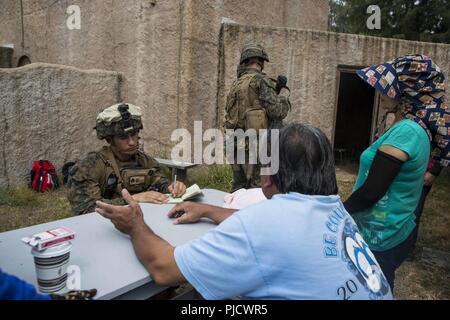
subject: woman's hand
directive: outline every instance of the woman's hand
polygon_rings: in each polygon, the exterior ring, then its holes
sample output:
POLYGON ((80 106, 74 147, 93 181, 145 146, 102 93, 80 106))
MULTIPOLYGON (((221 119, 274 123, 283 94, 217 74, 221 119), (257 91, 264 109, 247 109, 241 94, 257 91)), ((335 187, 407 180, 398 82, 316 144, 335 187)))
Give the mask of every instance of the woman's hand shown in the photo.
POLYGON ((431 186, 436 178, 436 176, 435 176, 429 172, 426 172, 424 178, 424 185, 427 186, 431 186))

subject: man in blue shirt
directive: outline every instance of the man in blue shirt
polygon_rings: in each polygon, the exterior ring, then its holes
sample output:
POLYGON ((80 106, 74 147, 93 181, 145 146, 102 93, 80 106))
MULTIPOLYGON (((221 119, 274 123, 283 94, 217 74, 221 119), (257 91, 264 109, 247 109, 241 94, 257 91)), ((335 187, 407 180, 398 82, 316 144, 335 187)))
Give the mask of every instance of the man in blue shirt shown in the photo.
POLYGON ((36 289, 30 284, 12 275, 5 273, 0 270, 0 300, 49 300, 52 298, 48 295, 45 295, 37 293, 36 289))
POLYGON ((239 211, 201 204, 183 203, 176 206, 169 212, 169 217, 175 218, 175 224, 196 222, 202 217, 209 218, 220 225, 200 238, 175 248, 160 238, 144 223, 142 210, 125 189, 123 194, 129 205, 124 207, 114 206, 98 202, 96 211, 112 221, 118 230, 130 235, 137 256, 150 273, 155 283, 163 285, 176 285, 188 281, 205 299, 221 299, 238 297, 255 299, 392 299, 390 288, 375 258, 359 233, 356 225, 351 217, 345 210, 337 192, 337 186, 331 146, 327 138, 319 129, 305 125, 293 124, 281 129, 279 140, 279 170, 271 175, 261 175, 261 186, 267 200, 239 211))

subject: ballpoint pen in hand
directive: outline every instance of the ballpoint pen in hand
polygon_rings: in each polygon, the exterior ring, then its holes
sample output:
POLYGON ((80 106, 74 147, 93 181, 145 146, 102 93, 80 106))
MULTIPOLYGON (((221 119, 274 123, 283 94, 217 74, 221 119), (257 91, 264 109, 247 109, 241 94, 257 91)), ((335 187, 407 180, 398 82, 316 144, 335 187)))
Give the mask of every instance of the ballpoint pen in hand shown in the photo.
POLYGON ((172 188, 173 186, 172 193, 175 197, 175 187, 177 179, 177 175, 175 173, 173 183, 172 188))

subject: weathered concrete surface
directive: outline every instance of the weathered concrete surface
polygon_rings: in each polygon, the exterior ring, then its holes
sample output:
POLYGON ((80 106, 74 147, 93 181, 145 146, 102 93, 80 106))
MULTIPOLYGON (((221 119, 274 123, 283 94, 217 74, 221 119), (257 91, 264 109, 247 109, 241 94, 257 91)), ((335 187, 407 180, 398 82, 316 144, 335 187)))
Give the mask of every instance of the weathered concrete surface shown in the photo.
POLYGON ((14 186, 26 183, 33 161, 41 159, 47 159, 53 162, 59 170, 65 162, 83 157, 88 152, 99 148, 103 143, 96 138, 94 129, 96 116, 99 111, 122 100, 121 87, 121 73, 93 70, 83 71, 73 67, 45 64, 32 64, 21 68, 7 69, 0 69, 0 187, 14 186))
MULTIPOLYGON (((183 21, 182 35, 183 61, 188 61, 187 69, 183 68, 181 76, 181 94, 182 100, 180 125, 192 131, 194 120, 202 120, 205 128, 209 128, 217 125, 217 114, 216 110, 218 75, 221 35, 220 30, 223 17, 229 18, 241 24, 247 24, 260 27, 261 26, 284 27, 323 30, 327 30, 328 9, 329 11, 328 1, 321 1, 290 0, 282 1, 252 0, 248 1, 228 0, 215 1, 205 0, 191 0, 184 2, 182 11, 186 13, 186 17, 183 21)), ((244 43, 236 44, 241 48, 244 43)))
POLYGON ((158 0, 153 1, 145 0, 122 1, 106 0, 51 1, 41 0, 22 0, 23 6, 16 0, 0 0, 0 43, 15 43, 14 65, 23 54, 30 56, 32 62, 44 62, 68 65, 86 69, 92 68, 118 71, 124 73, 127 95, 130 102, 144 106, 145 128, 143 135, 147 151, 160 153, 160 148, 168 150, 171 131, 179 127, 192 128, 194 120, 203 120, 207 128, 216 122, 216 111, 220 33, 222 16, 244 24, 327 30, 328 0, 322 0, 158 0), (66 25, 68 5, 77 4, 81 10, 81 30, 69 30, 66 25))
MULTIPOLYGON (((450 45, 409 41, 316 31, 283 28, 261 27, 228 24, 224 26, 222 38, 222 49, 218 101, 218 123, 222 123, 223 119, 226 96, 236 75, 236 68, 242 44, 253 39, 262 43, 270 54, 271 63, 266 65, 266 72, 275 77, 279 74, 287 74, 293 108, 288 117, 288 121, 297 121, 310 123, 319 127, 331 138, 333 138, 339 76, 339 65, 358 66, 368 66, 372 64, 384 62, 401 55, 415 53, 421 53, 431 56, 447 75, 450 70, 450 45)), ((446 89, 450 91, 450 82, 447 80, 446 89)))

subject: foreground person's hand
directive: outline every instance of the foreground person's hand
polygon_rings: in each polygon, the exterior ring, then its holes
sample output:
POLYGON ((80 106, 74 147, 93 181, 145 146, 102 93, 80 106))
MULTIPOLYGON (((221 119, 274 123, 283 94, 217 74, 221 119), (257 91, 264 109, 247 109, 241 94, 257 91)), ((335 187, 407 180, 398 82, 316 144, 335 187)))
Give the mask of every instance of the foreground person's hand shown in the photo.
POLYGON ((140 227, 145 226, 144 218, 143 217, 143 213, 139 205, 133 198, 126 189, 122 189, 122 196, 129 205, 123 206, 118 206, 107 204, 103 202, 99 201, 96 202, 97 208, 94 210, 104 217, 111 220, 111 221, 118 230, 125 234, 132 235, 135 230, 140 227))

